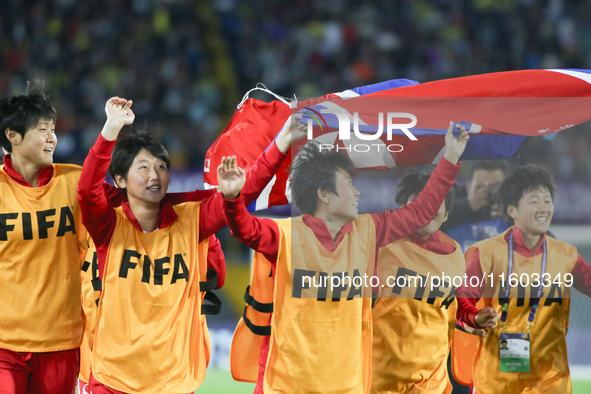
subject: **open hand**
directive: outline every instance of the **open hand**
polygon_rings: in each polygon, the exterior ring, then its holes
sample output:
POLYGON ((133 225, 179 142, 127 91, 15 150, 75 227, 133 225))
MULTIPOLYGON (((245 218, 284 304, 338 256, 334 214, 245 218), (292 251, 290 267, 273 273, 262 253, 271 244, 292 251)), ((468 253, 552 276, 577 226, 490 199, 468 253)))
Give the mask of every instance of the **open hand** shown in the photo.
POLYGON ((131 108, 133 101, 122 98, 117 97, 113 97, 106 102, 105 110, 107 115, 107 119, 112 122, 116 122, 121 124, 121 128, 124 125, 129 125, 133 123, 135 116, 131 108))
POLYGON ((275 142, 279 150, 283 153, 287 153, 293 142, 297 141, 306 137, 307 133, 307 128, 306 124, 296 121, 302 118, 302 114, 292 114, 289 118, 284 127, 276 139, 275 142))
POLYGON ((133 103, 132 101, 117 97, 112 97, 106 102, 105 111, 107 116, 107 120, 101 133, 106 140, 115 140, 123 126, 132 124, 135 118, 135 115, 131 109, 133 103))
POLYGON ((467 143, 470 137, 468 132, 464 126, 456 125, 460 131, 460 135, 457 139, 453 133, 453 122, 450 121, 450 124, 445 137, 445 150, 444 157, 453 164, 456 164, 464 151, 467 143))
POLYGON ((240 192, 246 180, 245 171, 241 168, 237 166, 236 156, 232 156, 230 157, 222 157, 221 163, 218 167, 217 172, 219 188, 217 189, 222 192, 224 197, 228 199, 235 199, 240 192))

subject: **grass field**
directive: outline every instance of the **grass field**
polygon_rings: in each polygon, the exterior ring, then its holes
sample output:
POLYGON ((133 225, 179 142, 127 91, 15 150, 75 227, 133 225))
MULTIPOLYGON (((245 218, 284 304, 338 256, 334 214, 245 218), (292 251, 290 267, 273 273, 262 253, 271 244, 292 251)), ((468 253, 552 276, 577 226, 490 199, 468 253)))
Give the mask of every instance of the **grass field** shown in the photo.
POLYGON ((195 393, 202 394, 215 394, 219 393, 238 394, 252 394, 254 390, 255 384, 234 381, 230 373, 230 372, 215 368, 207 370, 206 376, 203 383, 195 393))
MULTIPOLYGON (((201 386, 195 393, 202 394, 253 394, 255 384, 237 382, 233 380, 230 373, 219 369, 208 369, 204 383, 201 386)), ((588 380, 577 380, 572 382, 573 388, 573 394, 587 394, 591 393, 591 375, 588 380)))
MULTIPOLYGON (((237 382, 233 380, 229 372, 217 368, 207 369, 206 377, 200 388, 194 393, 201 394, 252 394, 254 390, 255 384, 237 382)), ((589 380, 573 380, 573 394, 587 394, 591 393, 591 376, 589 380)))
POLYGON ((591 393, 591 380, 577 380, 579 381, 574 381, 572 382, 573 388, 573 394, 586 394, 591 393))

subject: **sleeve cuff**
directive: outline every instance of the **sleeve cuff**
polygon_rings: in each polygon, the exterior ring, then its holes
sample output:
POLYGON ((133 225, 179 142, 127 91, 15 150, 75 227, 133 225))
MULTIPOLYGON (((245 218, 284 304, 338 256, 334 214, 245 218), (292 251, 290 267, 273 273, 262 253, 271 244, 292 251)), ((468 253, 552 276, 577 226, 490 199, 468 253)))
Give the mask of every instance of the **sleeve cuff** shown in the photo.
POLYGON ((481 329, 481 327, 480 327, 476 324, 474 318, 475 320, 476 313, 468 313, 466 317, 466 322, 464 323, 476 329, 481 329))
POLYGON ((285 154, 280 151, 277 147, 275 143, 275 141, 273 141, 273 142, 267 150, 263 153, 264 157, 267 161, 267 162, 272 163, 275 168, 279 168, 279 167, 288 154, 286 152, 285 154))
POLYGON ((240 195, 235 199, 229 199, 223 198, 223 207, 224 211, 236 211, 240 209, 242 208, 240 207, 245 207, 244 203, 244 199, 242 195, 240 195))
POLYGON ((114 146, 117 140, 110 141, 106 139, 100 133, 92 149, 97 156, 110 158, 114 146))
POLYGON ((436 171, 442 176, 447 179, 451 179, 455 181, 457 175, 462 167, 461 163, 453 164, 446 159, 443 155, 440 159, 439 163, 436 168, 436 171))

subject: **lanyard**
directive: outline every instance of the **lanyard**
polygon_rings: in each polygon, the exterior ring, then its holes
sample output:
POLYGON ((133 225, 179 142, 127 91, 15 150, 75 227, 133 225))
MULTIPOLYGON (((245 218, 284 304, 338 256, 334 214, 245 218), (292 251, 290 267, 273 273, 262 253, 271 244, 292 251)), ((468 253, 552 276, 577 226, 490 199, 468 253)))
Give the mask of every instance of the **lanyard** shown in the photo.
MULTIPOLYGON (((508 245, 508 269, 507 280, 505 284, 504 298, 502 300, 502 307, 501 322, 503 328, 507 318, 509 299, 511 288, 509 284, 509 279, 513 271, 514 257, 513 229, 511 230, 509 234, 508 245)), ((539 286, 538 286, 536 298, 532 300, 532 307, 528 319, 528 332, 532 323, 533 323, 541 295, 543 291, 543 277, 546 271, 547 261, 547 247, 546 240, 545 237, 542 246, 543 250, 541 267, 540 282, 539 286)))

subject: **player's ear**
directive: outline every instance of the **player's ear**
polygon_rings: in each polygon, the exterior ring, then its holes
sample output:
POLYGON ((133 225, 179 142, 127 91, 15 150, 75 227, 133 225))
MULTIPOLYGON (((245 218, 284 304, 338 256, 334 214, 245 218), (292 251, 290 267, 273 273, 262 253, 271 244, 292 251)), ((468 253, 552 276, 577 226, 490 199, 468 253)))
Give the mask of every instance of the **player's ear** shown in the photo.
POLYGON ((507 214, 514 220, 516 219, 517 215, 517 207, 516 207, 513 205, 509 205, 507 209, 507 214))
POLYGON ((126 183, 124 178, 120 175, 115 175, 115 179, 114 180, 116 184, 116 186, 120 188, 121 189, 125 189, 126 187, 126 183))
POLYGON ((15 145, 19 144, 22 140, 22 135, 19 133, 9 128, 8 127, 5 131, 5 135, 7 139, 10 143, 11 145, 15 145))
POLYGON ((442 222, 446 222, 448 219, 449 212, 446 210, 446 212, 442 222))
POLYGON ((320 188, 318 188, 317 191, 317 195, 319 200, 324 203, 327 204, 328 204, 330 200, 329 195, 330 192, 320 188))

